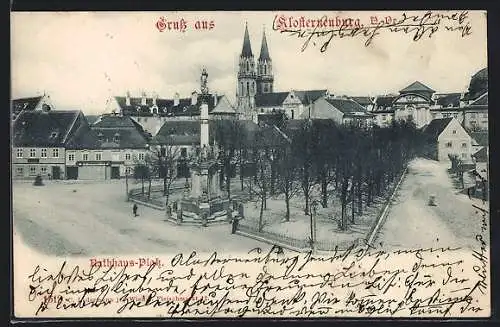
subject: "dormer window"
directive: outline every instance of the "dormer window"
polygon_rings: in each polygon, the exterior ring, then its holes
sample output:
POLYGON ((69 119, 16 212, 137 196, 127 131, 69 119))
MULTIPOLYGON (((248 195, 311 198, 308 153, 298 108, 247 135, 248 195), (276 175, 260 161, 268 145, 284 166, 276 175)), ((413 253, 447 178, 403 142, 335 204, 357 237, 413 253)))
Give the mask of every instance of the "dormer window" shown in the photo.
POLYGON ((53 139, 57 138, 59 133, 57 132, 52 132, 50 136, 51 139, 53 139))
POLYGON ((120 141, 120 135, 121 134, 117 133, 114 135, 114 139, 113 139, 115 143, 119 143, 120 141))
POLYGON ((99 134, 98 132, 98 137, 100 141, 102 141, 104 136, 103 135, 101 132, 99 134))

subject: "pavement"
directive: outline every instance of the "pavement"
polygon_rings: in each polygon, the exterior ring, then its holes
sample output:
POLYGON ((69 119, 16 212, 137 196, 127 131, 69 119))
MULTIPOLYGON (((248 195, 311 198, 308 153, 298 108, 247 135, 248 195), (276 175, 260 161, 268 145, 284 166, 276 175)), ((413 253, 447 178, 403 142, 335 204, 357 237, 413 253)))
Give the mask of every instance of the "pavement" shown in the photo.
MULTIPOLYGON (((482 217, 483 213, 477 206, 488 209, 490 203, 475 199, 469 199, 467 195, 460 194, 453 184, 452 178, 447 171, 449 164, 423 159, 416 159, 410 163, 407 175, 389 209, 388 215, 375 242, 385 248, 449 247, 466 247, 471 248, 477 245, 476 236, 482 233, 481 228, 483 221, 482 217), (437 206, 428 206, 428 200, 431 195, 435 196, 437 206)), ((484 239, 489 239, 487 234, 484 239)))
POLYGON ((35 250, 45 254, 61 256, 85 256, 111 254, 117 255, 122 254, 147 253, 163 254, 195 251, 199 252, 228 251, 239 253, 246 252, 255 247, 268 248, 267 244, 240 236, 232 234, 230 224, 203 227, 193 226, 178 226, 166 221, 164 212, 139 205, 139 217, 132 217, 132 203, 125 201, 125 181, 82 183, 63 183, 44 181, 45 185, 36 187, 28 183, 13 183, 13 215, 14 235, 22 238, 23 242, 35 250))

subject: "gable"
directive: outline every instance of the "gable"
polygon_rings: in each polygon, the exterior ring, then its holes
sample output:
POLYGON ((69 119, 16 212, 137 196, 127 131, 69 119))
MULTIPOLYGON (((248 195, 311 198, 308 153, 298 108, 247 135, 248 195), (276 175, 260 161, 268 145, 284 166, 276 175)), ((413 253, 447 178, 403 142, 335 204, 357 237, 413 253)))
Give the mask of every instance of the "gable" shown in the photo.
POLYGON ((396 98, 393 103, 395 105, 399 105, 414 104, 412 105, 426 104, 426 105, 430 103, 430 99, 423 96, 419 94, 413 93, 409 93, 407 94, 401 95, 396 98))
POLYGON ((457 119, 451 119, 451 120, 444 129, 438 136, 438 140, 445 139, 471 139, 470 135, 467 132, 460 124, 457 119), (456 133, 452 132, 456 131, 456 133))
POLYGON ((283 102, 283 105, 298 105, 302 104, 302 102, 300 98, 294 91, 290 92, 283 102))

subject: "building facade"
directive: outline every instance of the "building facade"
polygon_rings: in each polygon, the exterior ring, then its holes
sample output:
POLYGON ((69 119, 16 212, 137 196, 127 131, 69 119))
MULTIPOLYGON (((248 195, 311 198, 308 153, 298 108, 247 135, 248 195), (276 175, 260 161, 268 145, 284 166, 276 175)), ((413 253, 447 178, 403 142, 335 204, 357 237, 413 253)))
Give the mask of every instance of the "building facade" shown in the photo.
POLYGON ((429 153, 430 157, 439 161, 450 161, 450 156, 455 156, 465 162, 472 161, 473 147, 473 143, 471 137, 456 118, 439 118, 431 121, 423 130, 428 137, 429 153))
POLYGON ((148 154, 149 144, 149 137, 142 127, 130 117, 123 116, 116 114, 108 114, 102 116, 92 125, 85 131, 85 138, 81 138, 70 144, 66 150, 66 173, 68 179, 89 180, 98 180, 119 179, 127 175, 131 175, 136 164, 144 162, 148 154))
POLYGON ((83 113, 79 111, 43 110, 41 111, 25 111, 21 112, 14 122, 12 132, 12 177, 16 179, 33 178, 38 175, 48 179, 66 179, 66 147, 82 134, 81 125, 86 123, 83 113))

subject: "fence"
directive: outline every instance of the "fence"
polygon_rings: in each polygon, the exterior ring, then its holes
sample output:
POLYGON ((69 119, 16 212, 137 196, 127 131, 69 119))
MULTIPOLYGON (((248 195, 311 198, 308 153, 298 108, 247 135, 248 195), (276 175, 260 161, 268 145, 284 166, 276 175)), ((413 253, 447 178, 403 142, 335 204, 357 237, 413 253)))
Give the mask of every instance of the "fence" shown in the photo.
POLYGON ((250 226, 238 224, 236 230, 243 232, 247 234, 253 235, 284 244, 292 247, 301 249, 310 248, 310 244, 308 240, 304 239, 304 240, 292 238, 284 234, 280 234, 266 231, 259 231, 257 227, 250 226))
MULTIPOLYGON (((148 196, 149 186, 147 185, 144 186, 144 193, 142 187, 131 189, 129 191, 128 197, 130 201, 139 203, 143 205, 148 206, 154 209, 165 210, 165 203, 163 199, 163 183, 159 185, 152 185, 150 194, 157 193, 162 193, 162 198, 153 198, 150 196, 148 196)), ((185 188, 180 184, 174 184, 170 186, 170 191, 181 190, 185 188)))

